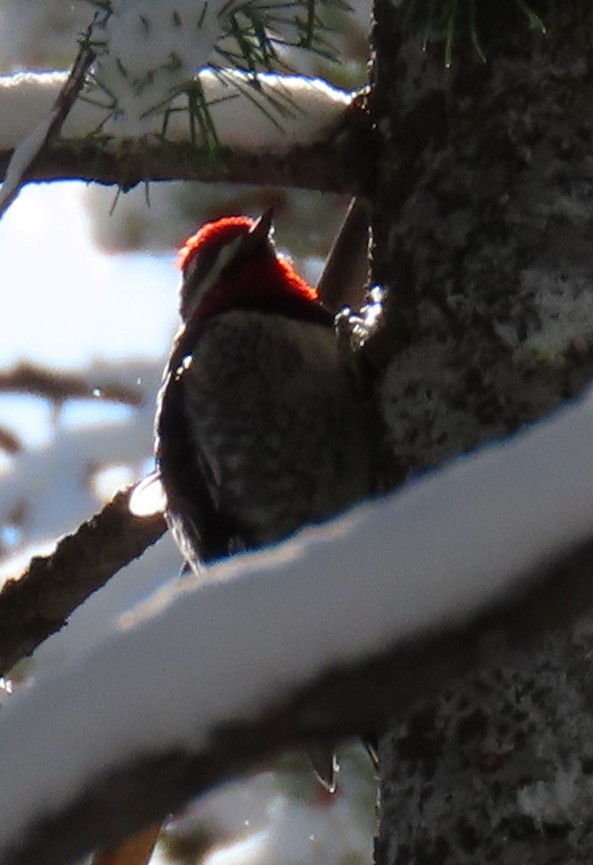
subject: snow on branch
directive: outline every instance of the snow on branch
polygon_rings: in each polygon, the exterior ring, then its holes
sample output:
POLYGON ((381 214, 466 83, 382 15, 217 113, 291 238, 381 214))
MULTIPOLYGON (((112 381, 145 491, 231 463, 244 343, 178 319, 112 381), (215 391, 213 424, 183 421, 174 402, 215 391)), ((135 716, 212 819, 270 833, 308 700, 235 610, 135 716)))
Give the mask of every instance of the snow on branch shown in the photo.
POLYGON ((59 135, 64 121, 83 87, 86 75, 95 58, 94 52, 88 44, 94 24, 90 24, 72 68, 56 96, 51 109, 47 115, 39 121, 15 148, 7 167, 0 195, 0 216, 6 211, 18 194, 21 187, 26 180, 32 164, 52 138, 59 135))
MULTIPOLYGON (((194 80, 194 96, 206 102, 218 145, 213 150, 209 130, 187 123, 188 99, 192 99, 192 90, 175 98, 165 112, 144 117, 142 136, 103 134, 106 108, 78 99, 62 128, 62 138, 44 149, 26 176, 33 181, 76 177, 128 187, 147 179, 192 179, 274 183, 348 191, 364 181, 362 135, 368 134, 358 99, 317 79, 259 74, 259 88, 254 90, 249 76, 241 72, 204 70, 194 80)), ((0 78, 0 177, 4 174, 13 149, 47 116, 67 77, 64 73, 26 74, 0 78)))
POLYGON ((490 446, 430 474, 398 494, 368 505, 263 553, 237 557, 210 570, 211 583, 199 585, 191 578, 176 581, 128 616, 101 646, 58 673, 41 679, 4 709, 0 721, 0 788, 0 865, 66 865, 96 846, 114 841, 178 808, 187 799, 238 772, 262 756, 310 737, 377 729, 417 700, 432 694, 453 677, 506 658, 504 653, 548 629, 561 627, 592 608, 593 510, 593 394, 501 445, 490 446))
POLYGON ((120 492, 94 517, 80 526, 76 532, 61 539, 52 555, 34 557, 26 571, 17 579, 8 580, 0 592, 0 673, 7 674, 17 661, 29 654, 44 640, 63 626, 73 611, 95 591, 99 589, 117 572, 159 539, 165 530, 164 518, 160 514, 147 519, 134 518, 129 509, 131 489, 120 492))
POLYGON ((181 92, 187 95, 184 123, 198 128, 215 144, 218 136, 210 113, 211 106, 200 80, 192 80, 196 70, 211 67, 220 79, 228 79, 229 72, 243 72, 241 86, 235 78, 233 86, 251 97, 257 93, 259 108, 267 114, 278 110, 278 93, 263 93, 259 73, 289 69, 286 52, 290 46, 326 56, 335 55, 326 36, 329 28, 320 10, 341 4, 341 0, 226 0, 211 0, 201 3, 189 0, 94 0, 97 10, 92 42, 98 57, 88 81, 87 96, 105 108, 103 131, 133 137, 149 134, 153 131, 155 118, 166 123, 172 98, 181 92))

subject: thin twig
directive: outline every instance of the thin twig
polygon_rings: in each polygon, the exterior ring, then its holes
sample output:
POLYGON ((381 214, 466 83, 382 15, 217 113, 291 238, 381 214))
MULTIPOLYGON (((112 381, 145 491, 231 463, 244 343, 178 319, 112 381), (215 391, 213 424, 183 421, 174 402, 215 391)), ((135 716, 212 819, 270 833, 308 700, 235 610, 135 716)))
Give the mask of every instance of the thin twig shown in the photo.
POLYGON ((78 375, 52 372, 28 363, 22 363, 8 371, 0 372, 0 392, 24 392, 47 398, 53 402, 60 403, 72 398, 93 398, 98 396, 102 399, 131 406, 140 406, 144 404, 144 395, 140 390, 114 382, 100 383, 92 383, 78 375))
POLYGON ((0 427, 0 449, 1 449, 10 454, 15 454, 21 451, 22 447, 22 442, 15 434, 4 427, 0 427))
POLYGON ((48 144, 58 136, 67 117, 83 86, 88 71, 97 56, 91 46, 90 38, 96 18, 87 29, 84 37, 81 41, 78 54, 66 81, 57 96, 51 111, 20 144, 15 150, 6 171, 4 182, 0 195, 0 219, 16 198, 29 176, 30 169, 42 152, 47 148, 48 144))

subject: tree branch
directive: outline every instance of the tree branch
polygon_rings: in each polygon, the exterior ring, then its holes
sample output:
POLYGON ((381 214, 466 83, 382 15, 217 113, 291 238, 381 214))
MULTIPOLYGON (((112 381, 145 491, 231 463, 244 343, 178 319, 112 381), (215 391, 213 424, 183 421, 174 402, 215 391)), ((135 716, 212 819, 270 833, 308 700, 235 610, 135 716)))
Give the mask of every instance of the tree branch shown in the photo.
POLYGON ((17 661, 29 654, 44 640, 62 627, 69 616, 88 596, 101 587, 120 569, 143 553, 146 548, 158 540, 166 529, 163 517, 159 515, 147 519, 134 517, 127 508, 132 488, 116 493, 112 501, 90 520, 81 524, 74 534, 62 537, 52 555, 32 558, 27 570, 20 578, 8 580, 0 593, 0 673, 7 674, 17 661))
POLYGON ((22 363, 6 371, 0 371, 0 391, 9 392, 25 392, 46 398, 55 403, 60 403, 72 398, 94 398, 96 389, 100 390, 101 399, 131 406, 143 406, 144 396, 141 390, 114 382, 90 382, 80 375, 64 373, 56 373, 28 363, 22 363))
MULTIPOLYGON (((381 729, 392 718, 469 671, 509 661, 509 653, 549 631, 565 627, 593 608, 591 511, 593 495, 590 437, 593 396, 505 443, 459 461, 378 504, 365 507, 258 555, 238 556, 211 568, 207 586, 193 580, 175 581, 91 653, 19 696, 0 716, 0 760, 4 773, 0 794, 0 865, 48 864, 70 862, 98 846, 117 842, 269 753, 307 740, 381 729)), ((125 492, 119 500, 126 516, 115 523, 121 534, 130 519, 125 492)), ((84 533, 93 525, 82 527, 76 538, 91 559, 84 533)), ((108 553, 112 531, 104 531, 108 553)))
POLYGON ((41 120, 37 126, 19 145, 13 152, 11 159, 5 170, 3 187, 0 193, 0 218, 18 195, 21 187, 28 179, 30 166, 54 138, 60 134, 63 125, 71 109, 82 90, 87 73, 95 59, 95 52, 90 46, 90 38, 94 24, 90 24, 87 30, 72 68, 56 98, 55 102, 48 117, 41 120))
MULTIPOLYGON (((301 79, 262 75, 259 99, 265 109, 268 96, 278 99, 291 108, 277 117, 270 117, 245 97, 237 94, 228 82, 222 83, 210 73, 199 74, 211 109, 220 147, 204 147, 190 136, 187 119, 187 107, 182 100, 173 109, 164 136, 161 116, 155 116, 153 133, 138 139, 120 139, 92 134, 101 127, 105 111, 79 100, 67 120, 60 140, 53 139, 42 149, 26 174, 30 181, 45 181, 77 178, 107 184, 118 184, 124 191, 141 182, 153 180, 199 180, 207 182, 235 182, 309 188, 357 195, 370 185, 373 172, 371 138, 373 134, 364 105, 364 95, 351 96, 322 84, 301 79)), ((0 177, 4 176, 15 146, 30 131, 12 120, 29 99, 36 112, 45 103, 48 110, 65 77, 57 73, 50 76, 21 75, 22 81, 0 77, 0 128, 6 116, 4 135, 0 145, 0 177)))
MULTIPOLYGON (((75 143, 63 141, 46 146, 27 173, 28 181, 49 181, 78 179, 107 185, 116 184, 126 191, 143 182, 188 180, 210 182, 255 184, 299 188, 354 195, 363 193, 368 183, 368 168, 364 161, 365 148, 359 132, 346 132, 338 139, 279 152, 241 153, 222 148, 214 162, 209 152, 180 144, 145 145, 136 147, 131 144, 116 153, 105 152, 104 148, 91 142, 75 143)), ((13 151, 0 150, 0 178, 5 172, 13 151)))
POLYGON ((0 427, 0 447, 8 453, 13 454, 18 453, 22 448, 22 443, 19 437, 9 430, 4 427, 0 427))
POLYGON ((188 800, 240 772, 268 754, 303 742, 310 736, 346 735, 380 729, 396 714, 403 715, 416 701, 432 696, 456 678, 482 667, 508 661, 510 651, 526 646, 543 633, 564 627, 593 608, 593 583, 590 578, 593 555, 593 539, 588 539, 552 563, 524 574, 518 581, 520 588, 505 593, 481 613, 456 624, 403 641, 396 639, 389 649, 348 666, 336 667, 318 680, 302 683, 296 692, 286 692, 255 717, 234 717, 209 732, 198 748, 147 752, 123 759, 114 770, 95 776, 64 808, 56 809, 21 833, 18 843, 0 856, 0 865, 67 865, 99 845, 115 842, 180 808, 188 800))

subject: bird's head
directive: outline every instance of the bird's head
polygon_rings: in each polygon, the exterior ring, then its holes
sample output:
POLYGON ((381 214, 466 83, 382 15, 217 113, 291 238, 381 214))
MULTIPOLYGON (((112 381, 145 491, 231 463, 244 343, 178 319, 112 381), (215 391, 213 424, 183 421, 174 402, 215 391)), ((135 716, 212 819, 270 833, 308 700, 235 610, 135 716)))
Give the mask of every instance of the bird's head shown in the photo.
POLYGON ((178 253, 178 265, 182 272, 180 311, 184 322, 201 320, 221 312, 237 308, 260 308, 265 310, 282 302, 318 303, 317 291, 298 275, 289 261, 276 253, 272 238, 272 209, 257 219, 241 216, 226 217, 204 224, 197 233, 188 238, 178 253))

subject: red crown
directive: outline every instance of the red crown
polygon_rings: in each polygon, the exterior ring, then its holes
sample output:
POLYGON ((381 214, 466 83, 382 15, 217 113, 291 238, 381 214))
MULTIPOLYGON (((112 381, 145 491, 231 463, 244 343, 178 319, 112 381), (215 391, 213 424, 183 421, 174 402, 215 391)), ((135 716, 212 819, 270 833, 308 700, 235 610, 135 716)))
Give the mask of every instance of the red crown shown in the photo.
POLYGON ((215 240, 222 242, 233 239, 239 235, 248 231, 253 227, 255 220, 245 216, 230 216, 206 223, 193 235, 187 238, 183 245, 179 248, 176 263, 179 270, 184 270, 192 256, 201 248, 215 240))

